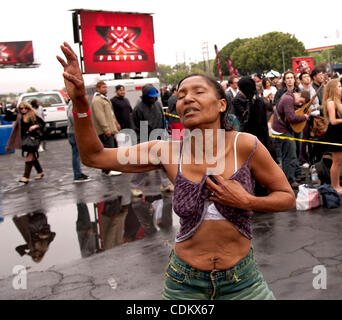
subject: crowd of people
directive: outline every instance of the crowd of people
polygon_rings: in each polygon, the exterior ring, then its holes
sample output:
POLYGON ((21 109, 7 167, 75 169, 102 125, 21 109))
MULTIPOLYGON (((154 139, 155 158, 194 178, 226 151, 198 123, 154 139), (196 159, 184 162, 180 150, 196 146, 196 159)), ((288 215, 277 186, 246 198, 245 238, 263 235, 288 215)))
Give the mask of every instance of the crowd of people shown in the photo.
MULTIPOLYGON (((261 75, 245 76, 232 75, 220 84, 225 92, 228 106, 225 121, 239 131, 253 134, 264 144, 274 159, 283 170, 292 188, 296 189, 306 178, 303 169, 313 168, 325 156, 331 157, 332 161, 329 180, 337 192, 341 193, 341 188, 339 183, 340 153, 340 147, 329 143, 341 143, 339 123, 341 94, 339 87, 342 81, 338 73, 327 73, 315 67, 313 70, 305 69, 299 75, 291 71, 287 71, 282 75, 270 77, 262 77, 261 75), (320 121, 328 131, 323 134, 316 129, 316 121, 320 121), (334 107, 328 112, 327 106, 332 104, 334 100, 334 107), (327 144, 312 143, 307 140, 324 142, 327 144), (328 93, 327 88, 333 85, 334 89, 328 93), (297 112, 306 108, 306 112, 297 112), (295 128, 299 124, 302 129, 295 128)), ((179 118, 168 117, 169 123, 180 122, 179 118)), ((169 106, 168 112, 178 115, 175 108, 169 106)), ((255 192, 265 192, 265 189, 257 185, 255 192)))
MULTIPOLYGON (((180 218, 180 229, 170 256, 162 295, 164 299, 275 299, 273 294, 256 265, 252 246, 251 217, 254 211, 270 212, 287 211, 295 206, 295 192, 303 178, 302 169, 311 167, 327 152, 331 152, 332 164, 330 171, 331 184, 338 193, 342 194, 340 183, 340 168, 342 160, 342 147, 336 144, 342 144, 342 80, 338 75, 330 76, 317 69, 304 70, 300 75, 288 70, 281 77, 241 76, 230 76, 228 80, 221 83, 203 74, 194 74, 187 76, 169 90, 164 86, 160 92, 151 84, 142 87, 142 97, 133 109, 125 94, 125 87, 118 84, 114 98, 107 97, 108 89, 104 80, 96 83, 96 91, 91 101, 86 98, 82 74, 78 66, 77 57, 69 45, 65 43, 61 48, 66 58, 57 57, 64 70, 64 80, 70 100, 68 108, 68 139, 72 149, 72 164, 75 182, 84 182, 92 180, 82 172, 80 160, 87 166, 102 170, 104 177, 132 173, 131 188, 133 196, 150 196, 150 204, 160 199, 158 194, 147 195, 144 189, 157 176, 159 183, 157 193, 173 191, 173 210, 180 218), (173 140, 160 137, 154 140, 147 139, 155 129, 167 130, 172 135, 172 129, 187 130, 191 133, 211 130, 213 137, 218 137, 223 128, 224 134, 224 145, 219 145, 219 139, 212 142, 218 158, 208 158, 206 140, 198 141, 191 136, 173 140), (120 146, 118 134, 126 129, 134 129, 136 139, 132 145, 120 146), (312 136, 315 116, 326 120, 327 127, 324 136, 312 136), (122 164, 119 159, 119 148, 127 154, 137 150, 136 162, 122 164), (334 143, 319 145, 298 141, 310 139, 334 143), (221 172, 216 172, 215 163, 221 160, 225 164, 221 172), (202 161, 199 166, 196 150, 202 148, 202 161), (168 150, 169 159, 164 156, 154 150, 168 150), (143 121, 147 124, 147 133, 141 125, 143 121), (171 158, 179 161, 170 163, 171 158), (224 153, 218 153, 222 146, 224 153), (163 107, 168 108, 164 114, 163 107)), ((27 103, 21 103, 18 107, 18 115, 7 148, 20 148, 20 142, 33 132, 43 131, 44 122, 39 113, 39 105, 34 109, 27 103)), ((123 243, 123 230, 130 200, 121 199, 117 209, 108 213, 104 206, 104 228, 111 226, 110 239, 105 240, 107 248, 123 243)), ((44 174, 38 160, 38 150, 26 154, 24 175, 20 182, 28 184, 32 165, 37 169, 37 179, 43 178, 44 174)), ((85 231, 90 228, 88 222, 85 231)))
POLYGON ((340 87, 342 81, 338 73, 328 74, 316 68, 312 70, 305 69, 299 75, 287 70, 282 76, 270 78, 264 77, 245 77, 231 76, 228 81, 220 84, 226 89, 226 95, 230 108, 229 113, 234 114, 240 123, 239 131, 255 134, 267 148, 283 170, 291 186, 296 189, 304 179, 303 169, 311 168, 327 154, 331 153, 332 163, 330 171, 331 184, 337 192, 341 193, 340 180, 340 155, 341 147, 336 145, 329 145, 329 143, 341 143, 340 116, 341 92, 340 87), (318 118, 325 120, 325 130, 328 129, 325 134, 319 134, 314 127, 318 118), (312 143, 307 140, 324 142, 327 144, 312 143))

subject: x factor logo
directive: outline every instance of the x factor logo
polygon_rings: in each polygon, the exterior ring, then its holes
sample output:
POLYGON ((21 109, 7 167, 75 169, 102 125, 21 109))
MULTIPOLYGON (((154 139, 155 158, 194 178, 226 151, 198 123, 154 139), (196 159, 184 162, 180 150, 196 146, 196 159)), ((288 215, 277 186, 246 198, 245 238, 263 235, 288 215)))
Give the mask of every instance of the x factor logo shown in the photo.
POLYGON ((111 26, 96 26, 96 31, 107 43, 104 45, 94 53, 94 62, 123 61, 144 61, 148 60, 147 54, 135 43, 141 32, 141 27, 111 26))
POLYGON ((7 49, 7 46, 3 45, 0 45, 0 62, 7 61, 9 61, 9 56, 7 52, 4 51, 7 49))

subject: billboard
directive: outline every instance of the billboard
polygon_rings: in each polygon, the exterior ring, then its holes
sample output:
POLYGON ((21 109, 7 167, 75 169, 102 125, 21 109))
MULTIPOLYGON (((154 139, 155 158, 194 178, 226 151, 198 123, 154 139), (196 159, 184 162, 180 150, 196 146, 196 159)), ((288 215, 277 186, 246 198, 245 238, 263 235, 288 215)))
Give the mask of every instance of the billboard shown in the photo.
POLYGON ((80 18, 84 69, 83 72, 87 74, 100 73, 118 73, 141 72, 155 72, 153 21, 151 15, 144 14, 119 13, 88 11, 80 11, 80 18))
POLYGON ((20 41, 18 42, 0 42, 0 65, 12 65, 23 64, 27 65, 33 63, 33 50, 32 41, 20 41))
POLYGON ((309 73, 314 69, 314 61, 313 57, 309 56, 305 57, 293 57, 292 60, 292 68, 294 73, 300 73, 304 70, 302 69, 308 69, 309 73))

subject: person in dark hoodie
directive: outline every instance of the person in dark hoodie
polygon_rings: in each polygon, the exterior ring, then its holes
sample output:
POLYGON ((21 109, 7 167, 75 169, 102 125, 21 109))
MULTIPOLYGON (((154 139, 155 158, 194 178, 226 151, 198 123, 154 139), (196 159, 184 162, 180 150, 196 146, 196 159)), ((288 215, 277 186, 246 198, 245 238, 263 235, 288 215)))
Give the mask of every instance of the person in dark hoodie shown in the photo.
MULTIPOLYGON (((240 122, 240 132, 247 132, 256 136, 268 150, 274 159, 276 159, 275 151, 270 140, 268 131, 266 106, 263 99, 257 94, 256 85, 254 80, 247 76, 243 76, 238 82, 239 91, 232 101, 233 108, 233 112, 240 122)), ((256 181, 254 193, 257 195, 261 196, 269 194, 267 190, 256 181)))
POLYGON ((233 105, 233 112, 238 119, 240 123, 240 132, 247 132, 257 136, 260 141, 269 149, 269 138, 267 120, 267 116, 266 107, 264 102, 262 98, 258 96, 256 89, 256 85, 254 80, 247 76, 244 76, 239 80, 238 85, 240 91, 232 101, 233 105))
MULTIPOLYGON (((136 105, 133 111, 133 122, 137 136, 137 142, 140 143, 149 141, 151 132, 156 129, 161 129, 162 131, 165 127, 165 122, 164 115, 161 103, 158 100, 159 94, 157 89, 151 84, 148 84, 142 87, 142 94, 141 98, 136 105), (148 131, 148 136, 143 136, 141 133, 141 128, 140 126, 142 121, 147 121, 148 131)), ((142 192, 139 188, 151 183, 152 178, 150 173, 138 173, 133 176, 131 183, 132 191, 133 196, 141 196, 142 192)), ((158 170, 159 179, 161 180, 161 184, 160 191, 173 192, 173 186, 162 170, 158 170)), ((158 191, 152 192, 153 196, 158 195, 158 191)), ((155 137, 152 139, 160 139, 163 137, 155 137)))
POLYGON ((142 94, 141 98, 135 107, 133 111, 133 122, 135 127, 135 131, 137 135, 138 143, 147 142, 151 132, 155 129, 164 129, 164 116, 161 104, 158 100, 159 94, 156 88, 153 85, 149 84, 142 87, 142 94), (140 134, 140 121, 147 121, 148 127, 148 137, 142 137, 140 134))

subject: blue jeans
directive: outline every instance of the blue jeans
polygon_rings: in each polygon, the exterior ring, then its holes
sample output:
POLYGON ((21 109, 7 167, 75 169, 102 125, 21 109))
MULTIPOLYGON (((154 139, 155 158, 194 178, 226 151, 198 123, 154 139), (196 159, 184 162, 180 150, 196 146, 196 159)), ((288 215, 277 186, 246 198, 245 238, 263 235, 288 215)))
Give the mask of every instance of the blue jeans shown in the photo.
POLYGON ((66 136, 68 136, 68 140, 72 148, 72 166, 74 174, 74 179, 77 179, 81 177, 82 175, 81 167, 80 158, 76 142, 75 135, 71 133, 70 133, 66 136))
MULTIPOLYGON (((290 184, 294 182, 295 182, 295 178, 297 165, 298 163, 296 151, 296 142, 293 140, 283 139, 279 139, 281 142, 282 165, 282 169, 286 177, 290 184)), ((282 136, 292 137, 293 139, 293 136, 289 134, 283 134, 282 136)))
POLYGON ((166 300, 187 300, 191 299, 206 300, 275 300, 274 296, 272 292, 268 287, 262 275, 257 269, 252 247, 247 256, 241 260, 232 268, 224 270, 200 271, 183 261, 172 251, 170 255, 170 261, 166 273, 165 285, 162 294, 162 298, 166 300))
MULTIPOLYGON (((101 134, 100 136, 99 134, 99 139, 100 139, 105 149, 106 148, 116 148, 117 146, 116 140, 115 139, 113 135, 107 136, 105 134, 101 134)), ((102 172, 107 174, 111 171, 109 170, 102 169, 102 172)))

